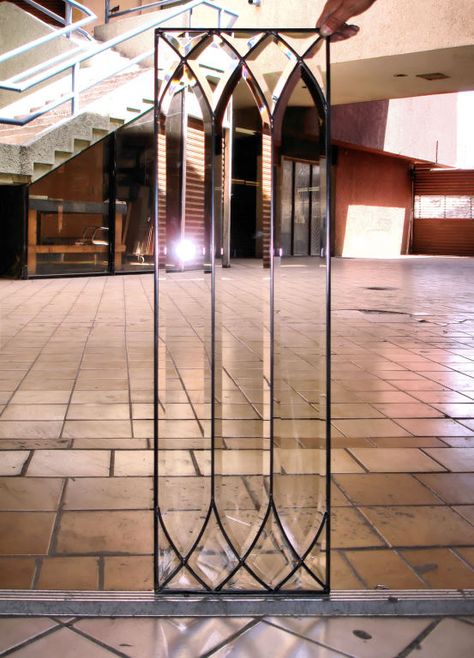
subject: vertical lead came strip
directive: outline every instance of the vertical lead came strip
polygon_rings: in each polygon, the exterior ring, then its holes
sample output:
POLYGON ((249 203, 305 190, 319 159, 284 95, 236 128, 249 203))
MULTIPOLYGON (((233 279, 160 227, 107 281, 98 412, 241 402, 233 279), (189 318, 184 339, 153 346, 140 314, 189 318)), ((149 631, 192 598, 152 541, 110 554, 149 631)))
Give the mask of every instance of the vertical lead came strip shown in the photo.
POLYGON ((153 324, 154 330, 153 369, 153 496, 153 561, 154 585, 155 593, 159 588, 159 567, 158 562, 159 558, 158 533, 158 411, 158 394, 159 324, 159 246, 159 186, 158 182, 159 168, 158 162, 159 148, 159 115, 158 82, 158 67, 159 35, 155 30, 154 77, 154 163, 153 167, 154 183, 153 221, 154 231, 154 305, 153 314, 154 320, 153 324))
MULTIPOLYGON (((276 181, 277 181, 275 155, 274 126, 273 116, 270 116, 270 146, 271 168, 270 195, 270 243, 269 247, 270 255, 270 363, 270 467, 269 503, 272 507, 274 503, 274 401, 275 387, 274 383, 275 371, 275 365, 274 361, 275 355, 275 285, 274 277, 275 237, 275 215, 276 181)), ((264 130, 262 130, 262 168, 264 165, 264 130)), ((264 175, 262 170, 262 198, 264 194, 263 177, 264 175)), ((262 199, 262 214, 264 211, 264 204, 262 199)))
POLYGON ((215 510, 215 456, 216 444, 215 435, 216 429, 215 416, 216 406, 215 402, 216 390, 216 252, 216 230, 215 213, 216 153, 217 143, 216 128, 215 124, 216 118, 215 112, 212 110, 211 119, 211 145, 212 150, 211 155, 211 195, 210 199, 211 209, 210 253, 211 275, 211 507, 215 510))
POLYGON ((332 209, 331 205, 332 197, 331 181, 332 169, 331 134, 331 89, 330 66, 330 41, 326 38, 326 133, 325 137, 326 145, 326 265, 326 588, 329 593, 332 585, 330 572, 331 562, 331 237, 332 209))

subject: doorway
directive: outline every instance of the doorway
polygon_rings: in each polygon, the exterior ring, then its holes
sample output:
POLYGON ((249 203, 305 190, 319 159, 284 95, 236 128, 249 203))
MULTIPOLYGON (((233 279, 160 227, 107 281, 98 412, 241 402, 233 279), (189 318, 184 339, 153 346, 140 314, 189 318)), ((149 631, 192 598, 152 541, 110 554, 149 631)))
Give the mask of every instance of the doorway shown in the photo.
POLYGON ((281 201, 282 213, 282 247, 285 254, 293 256, 315 256, 320 255, 323 246, 320 196, 320 163, 302 161, 284 158, 283 165, 282 197, 281 201))

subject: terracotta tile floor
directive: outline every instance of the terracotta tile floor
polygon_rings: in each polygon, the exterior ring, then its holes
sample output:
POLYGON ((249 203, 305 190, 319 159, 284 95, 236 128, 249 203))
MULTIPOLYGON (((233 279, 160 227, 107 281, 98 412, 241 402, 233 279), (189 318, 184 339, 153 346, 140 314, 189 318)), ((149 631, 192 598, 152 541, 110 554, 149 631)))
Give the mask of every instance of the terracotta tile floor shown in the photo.
MULTIPOLYGON (((152 276, 151 275, 0 282, 0 588, 143 590, 152 588, 152 329, 152 276)), ((333 587, 337 588, 474 588, 474 319, 472 301, 474 259, 408 258, 389 261, 335 260, 333 283, 333 587)), ((218 465, 227 475, 220 491, 222 508, 254 522, 266 493, 262 471, 268 463, 269 394, 262 382, 267 369, 268 337, 261 328, 268 315, 262 299, 268 283, 255 263, 237 261, 222 280, 223 350, 225 365, 217 410, 223 438, 218 465)), ((282 483, 281 500, 288 509, 317 510, 324 487, 324 400, 321 374, 324 340, 320 319, 324 270, 315 273, 303 258, 286 271, 290 284, 279 299, 282 311, 280 369, 275 467, 282 483)), ((178 502, 183 526, 191 535, 209 490, 210 407, 207 400, 208 378, 202 340, 208 340, 203 319, 208 310, 202 276, 188 272, 186 281, 163 305, 169 354, 161 375, 166 384, 166 415, 161 409, 162 450, 159 461, 163 498, 171 510, 178 502)), ((235 655, 219 642, 244 628, 239 656, 251 655, 254 638, 284 637, 281 656, 300 633, 309 644, 308 655, 372 655, 369 642, 356 653, 350 632, 347 646, 332 644, 333 631, 320 621, 283 631, 277 622, 240 623, 229 621, 213 648, 203 641, 202 655, 235 655)), ((120 646, 110 627, 81 622, 63 626, 55 621, 32 622, 31 632, 5 641, 5 649, 21 644, 11 655, 42 655, 51 636, 67 645, 71 637, 90 655, 148 655, 144 649, 120 646)), ((442 625, 432 629, 415 655, 442 656, 437 639, 442 625)), ((405 649, 430 623, 423 621, 404 636, 390 655, 405 649)), ((458 621, 442 621, 464 637, 473 627, 458 621)), ((196 634, 205 634, 205 622, 196 622, 196 634)), ((168 630, 179 635, 179 623, 168 630)))

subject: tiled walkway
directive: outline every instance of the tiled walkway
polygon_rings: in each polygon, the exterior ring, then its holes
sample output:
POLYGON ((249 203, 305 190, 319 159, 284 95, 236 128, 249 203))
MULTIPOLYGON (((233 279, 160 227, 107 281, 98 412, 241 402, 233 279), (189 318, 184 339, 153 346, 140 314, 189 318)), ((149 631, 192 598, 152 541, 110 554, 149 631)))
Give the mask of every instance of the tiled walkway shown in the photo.
POLYGON ((289 618, 161 619, 82 619, 18 618, 14 619, 0 619, 0 656, 11 656, 15 658, 48 658, 52 656, 64 658, 111 658, 116 655, 125 658, 257 658, 270 656, 277 658, 412 658, 471 658, 474 641, 474 619, 441 619, 413 618, 409 619, 375 618, 289 618))
MULTIPOLYGON (((25 281, 0 280, 0 588, 141 590, 152 588, 151 433, 152 278, 148 275, 25 281)), ((472 294, 474 259, 409 258, 392 261, 334 261, 333 365, 334 503, 333 511, 333 587, 343 589, 388 588, 474 588, 474 310, 472 294)), ((194 387, 189 352, 175 370, 185 377, 167 397, 170 449, 177 432, 181 445, 169 464, 163 454, 160 470, 164 476, 179 463, 179 478, 204 478, 207 466, 202 454, 202 431, 206 432, 207 411, 194 387)), ((240 449, 238 477, 245 475, 248 492, 255 493, 255 447, 248 428, 263 427, 266 398, 253 390, 241 350, 229 361, 236 374, 223 402, 236 414, 225 446, 231 455, 240 449), (237 426, 247 448, 231 443, 237 426)), ((310 360, 295 370, 293 391, 283 391, 282 406, 298 407, 299 446, 305 451, 305 473, 316 473, 320 440, 312 430, 306 438, 303 429, 321 423, 317 399, 311 397, 304 371, 320 357, 312 348, 310 360)), ((232 268, 236 316, 261 311, 246 303, 238 282, 261 276, 261 271, 246 262, 232 268)), ((291 305, 306 304, 308 278, 303 267, 296 271, 291 305)), ((250 643, 254 634, 282 634, 290 643, 293 637, 263 622, 243 635, 250 643)), ((292 474, 291 456, 282 444, 280 468, 284 474, 292 474)), ((242 330, 239 346, 257 353, 260 348, 242 330)), ((78 633, 61 627, 52 633, 58 637, 78 633)), ((396 652, 402 652, 418 634, 418 629, 407 640, 396 652)), ((118 655, 138 655, 117 646, 118 655)), ((195 299, 190 322, 200 309, 195 299)), ((347 655, 382 656, 378 653, 351 653, 347 655)), ((344 655, 321 650, 320 656, 344 655)), ((440 631, 434 628, 426 643, 440 631)), ((209 655, 235 655, 218 651, 209 655)), ((97 655, 108 655, 96 646, 97 655)))

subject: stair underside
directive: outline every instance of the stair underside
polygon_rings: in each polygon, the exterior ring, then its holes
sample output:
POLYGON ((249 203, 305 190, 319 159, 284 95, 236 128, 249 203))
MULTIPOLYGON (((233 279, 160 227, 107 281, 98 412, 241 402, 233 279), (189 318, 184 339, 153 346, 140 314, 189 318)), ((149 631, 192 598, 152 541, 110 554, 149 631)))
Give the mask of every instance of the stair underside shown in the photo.
POLYGON ((154 73, 152 69, 140 69, 136 71, 122 73, 108 79, 81 93, 80 100, 81 113, 71 117, 71 106, 70 102, 24 126, 0 125, 0 184, 12 184, 20 182, 33 182, 51 171, 118 128, 138 117, 153 106, 153 83, 154 73))

